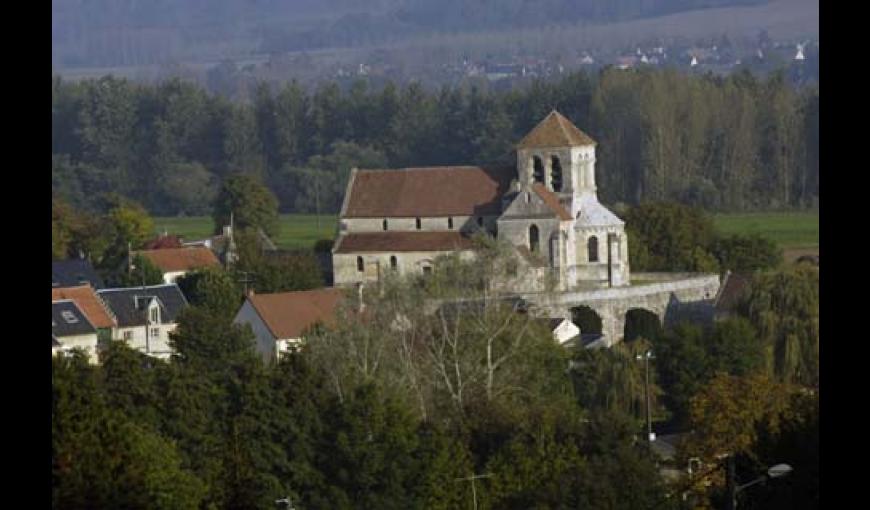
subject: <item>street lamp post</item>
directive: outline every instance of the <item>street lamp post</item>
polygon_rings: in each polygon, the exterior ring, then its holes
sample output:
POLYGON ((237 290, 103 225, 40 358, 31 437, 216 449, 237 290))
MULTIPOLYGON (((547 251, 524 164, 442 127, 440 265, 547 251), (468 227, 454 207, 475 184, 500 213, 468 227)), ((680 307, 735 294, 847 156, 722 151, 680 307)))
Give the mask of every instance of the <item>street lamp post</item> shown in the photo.
POLYGON ((747 483, 741 485, 737 483, 736 476, 735 459, 733 455, 730 455, 727 460, 726 468, 728 497, 726 503, 726 510, 737 510, 737 496, 739 492, 749 487, 760 483, 764 483, 769 479, 777 478, 788 475, 792 471, 792 467, 787 464, 778 464, 768 468, 765 474, 747 483))
POLYGON ((645 386, 646 408, 646 415, 648 438, 650 442, 655 441, 655 435, 652 431, 651 424, 651 408, 650 397, 649 374, 649 359, 656 359, 651 350, 648 350, 643 354, 635 356, 637 360, 643 360, 645 364, 645 386))

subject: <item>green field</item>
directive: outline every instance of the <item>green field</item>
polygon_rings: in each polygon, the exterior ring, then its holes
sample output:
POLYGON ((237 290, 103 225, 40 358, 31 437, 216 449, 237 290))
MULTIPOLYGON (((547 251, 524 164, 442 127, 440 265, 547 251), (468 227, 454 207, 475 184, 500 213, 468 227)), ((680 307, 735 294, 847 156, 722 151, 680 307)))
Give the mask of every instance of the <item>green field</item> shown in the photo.
MULTIPOLYGON (((280 218, 279 233, 273 240, 279 248, 311 248, 318 239, 333 239, 335 235, 335 229, 336 215, 321 215, 318 229, 318 220, 315 215, 297 214, 283 214, 280 218)), ((166 232, 180 236, 186 240, 202 239, 212 234, 213 224, 211 217, 205 216, 195 216, 190 217, 154 217, 155 226, 158 233, 166 232)))
MULTIPOLYGON (((718 214, 713 217, 717 229, 724 234, 759 234, 776 242, 784 249, 809 249, 818 248, 819 240, 819 213, 747 213, 743 214, 718 214)), ((334 239, 336 215, 320 215, 320 229, 318 229, 316 215, 296 214, 285 214, 281 216, 279 233, 274 240, 280 248, 311 248, 318 239, 334 239)), ((195 217, 160 217, 154 218, 157 231, 178 235, 187 240, 204 238, 211 234, 212 226, 212 218, 205 216, 195 217)))
POLYGON ((784 249, 804 249, 819 248, 819 213, 811 213, 791 212, 789 213, 762 213, 722 214, 714 215, 714 222, 718 230, 724 234, 757 234, 775 241, 784 249))

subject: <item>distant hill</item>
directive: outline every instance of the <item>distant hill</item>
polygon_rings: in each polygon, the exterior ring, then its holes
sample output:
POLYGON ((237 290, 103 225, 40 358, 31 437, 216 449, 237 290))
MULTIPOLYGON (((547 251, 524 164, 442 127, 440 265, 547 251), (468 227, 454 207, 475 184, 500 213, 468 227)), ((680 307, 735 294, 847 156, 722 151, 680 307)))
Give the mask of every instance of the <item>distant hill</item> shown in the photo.
POLYGON ((454 35, 540 28, 562 25, 597 24, 634 20, 703 9, 766 4, 767 0, 365 0, 198 0, 52 0, 52 64, 59 68, 124 66, 146 65, 172 61, 199 61, 258 54, 330 48, 359 48, 374 45, 395 43, 425 35, 454 35))

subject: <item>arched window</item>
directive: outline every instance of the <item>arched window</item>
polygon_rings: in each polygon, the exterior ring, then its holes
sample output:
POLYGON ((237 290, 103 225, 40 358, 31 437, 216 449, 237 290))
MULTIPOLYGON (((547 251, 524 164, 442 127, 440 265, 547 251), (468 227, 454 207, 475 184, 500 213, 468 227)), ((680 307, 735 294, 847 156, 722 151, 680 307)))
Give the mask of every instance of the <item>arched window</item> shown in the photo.
POLYGON ((532 225, 529 229, 529 247, 531 252, 537 252, 539 249, 539 231, 537 225, 532 225))
POLYGON ((390 259, 390 265, 392 270, 396 270, 397 268, 397 260, 396 256, 391 256, 390 259))
POLYGON ((359 272, 363 272, 364 270, 364 262, 362 257, 358 255, 357 260, 357 269, 359 272))
POLYGON ((383 230, 386 231, 388 230, 388 223, 387 219, 383 219, 382 226, 383 230))
POLYGON ((544 183, 544 179, 545 177, 543 164, 539 156, 533 156, 533 178, 535 182, 544 183))
POLYGON ((452 229, 454 228, 453 219, 452 217, 448 217, 448 229, 452 229))
POLYGON ((416 228, 417 230, 421 230, 421 220, 418 216, 416 219, 416 228))
POLYGON ((562 169, 559 158, 556 156, 551 156, 551 178, 552 190, 556 192, 562 191, 562 169))
POLYGON ((588 249, 588 262, 598 262, 599 258, 598 241, 597 237, 593 236, 589 238, 587 247, 588 249))

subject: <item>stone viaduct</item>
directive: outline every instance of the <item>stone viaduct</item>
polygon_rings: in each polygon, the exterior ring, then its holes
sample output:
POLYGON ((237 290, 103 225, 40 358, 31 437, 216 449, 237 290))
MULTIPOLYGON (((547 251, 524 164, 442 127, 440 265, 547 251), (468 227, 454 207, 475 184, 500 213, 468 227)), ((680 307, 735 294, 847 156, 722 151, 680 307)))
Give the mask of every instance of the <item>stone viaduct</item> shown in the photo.
POLYGON ((580 306, 588 307, 601 317, 603 341, 608 347, 622 340, 627 313, 633 309, 646 310, 656 315, 663 327, 667 328, 682 320, 705 322, 712 320, 714 304, 720 285, 720 277, 715 274, 683 273, 632 273, 631 278, 632 284, 628 286, 607 288, 546 293, 523 293, 516 296, 526 302, 534 312, 547 316, 571 318, 573 309, 580 306))

